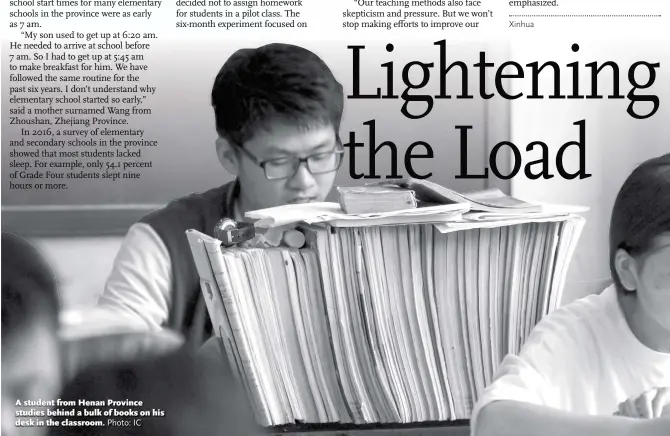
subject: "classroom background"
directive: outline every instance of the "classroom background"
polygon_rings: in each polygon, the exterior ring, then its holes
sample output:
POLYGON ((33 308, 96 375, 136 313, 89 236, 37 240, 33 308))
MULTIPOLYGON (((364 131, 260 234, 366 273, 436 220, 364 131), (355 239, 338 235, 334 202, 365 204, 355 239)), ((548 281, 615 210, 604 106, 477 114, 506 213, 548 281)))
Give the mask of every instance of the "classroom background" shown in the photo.
MULTIPOLYGON (((648 120, 633 120, 626 112, 627 100, 510 100, 478 98, 478 82, 473 75, 470 83, 475 99, 437 101, 430 117, 411 122, 400 114, 401 100, 346 100, 341 136, 346 143, 350 131, 367 143, 367 129, 362 123, 376 119, 376 143, 389 140, 397 144, 399 168, 402 174, 404 152, 413 141, 422 140, 431 144, 436 156, 416 166, 418 173, 434 173, 430 180, 461 192, 493 187, 524 200, 588 206, 587 222, 569 269, 562 304, 601 290, 609 283, 607 231, 612 203, 625 177, 638 163, 670 150, 670 115, 666 103, 670 97, 670 78, 667 69, 659 68, 654 87, 637 92, 660 96, 660 110, 648 120), (458 135, 455 125, 470 125, 468 164, 473 173, 487 165, 490 151, 499 141, 510 140, 523 150, 530 141, 546 141, 553 155, 564 142, 578 139, 574 122, 585 118, 587 131, 586 166, 592 177, 582 180, 565 180, 559 177, 531 181, 520 175, 511 180, 455 179, 460 170, 458 135)), ((273 41, 251 41, 222 44, 208 41, 198 45, 172 41, 162 47, 159 42, 151 55, 150 81, 158 88, 152 104, 153 115, 140 123, 150 137, 160 140, 160 146, 153 152, 154 170, 145 172, 140 181, 101 186, 85 182, 59 195, 8 191, 3 179, 2 229, 31 237, 51 260, 61 281, 60 293, 65 310, 95 306, 127 229, 140 216, 184 194, 206 190, 231 180, 215 159, 213 114, 209 102, 212 80, 227 57, 240 47, 261 45, 273 41)), ((639 59, 667 64, 670 54, 653 43, 629 45, 589 42, 574 54, 565 42, 529 41, 448 44, 450 59, 476 63, 481 49, 497 64, 511 59, 521 63, 555 60, 568 77, 568 62, 616 61, 620 66, 621 92, 628 93, 627 68, 639 59)), ((313 41, 310 45, 300 43, 321 56, 344 86, 346 95, 352 92, 351 55, 343 41, 313 41)), ((362 89, 380 86, 381 64, 390 58, 380 42, 370 42, 362 67, 362 89)), ((414 48, 411 42, 396 45, 393 59, 399 67, 410 60, 437 61, 435 47, 428 43, 414 48)), ((377 156, 376 166, 379 174, 390 174, 390 154, 384 149, 377 156)), ((350 178, 347 157, 335 184, 356 185, 365 181, 350 178)), ((604 73, 599 81, 602 94, 612 89, 612 75, 604 73)), ((540 84, 543 94, 551 94, 553 82, 549 74, 540 84)), ((368 168, 367 153, 358 151, 357 169, 368 168)), ((500 166, 510 168, 510 155, 499 155, 500 166)), ((530 82, 524 81, 511 85, 527 92, 530 82)), ((576 153, 568 153, 569 165, 576 165, 576 153)), ((403 90, 400 76, 396 74, 396 90, 403 90)), ((580 80, 585 87, 591 78, 583 74, 580 80)), ((435 78, 427 89, 434 91, 438 83, 435 78)), ((2 135, 12 135, 12 128, 6 128, 2 135)), ((534 160, 531 152, 523 158, 534 160)), ((456 77, 452 89, 460 83, 456 77)))

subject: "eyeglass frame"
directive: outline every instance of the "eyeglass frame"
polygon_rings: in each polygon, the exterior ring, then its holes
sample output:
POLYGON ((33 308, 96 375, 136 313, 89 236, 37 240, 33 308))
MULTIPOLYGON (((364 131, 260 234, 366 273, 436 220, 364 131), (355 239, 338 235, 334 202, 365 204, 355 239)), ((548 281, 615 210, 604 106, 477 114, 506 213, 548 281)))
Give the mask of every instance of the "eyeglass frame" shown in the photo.
POLYGON ((264 174, 267 180, 280 180, 292 178, 298 171, 303 162, 308 171, 313 175, 326 174, 337 171, 341 168, 343 161, 344 150, 338 137, 335 147, 332 151, 316 153, 303 157, 297 157, 295 156, 261 160, 247 150, 241 145, 227 138, 226 138, 231 145, 236 149, 239 150, 255 164, 263 169, 264 174), (312 157, 326 154, 333 154, 337 156, 339 160, 336 166, 333 170, 315 173, 310 169, 309 160, 312 157), (267 173, 266 167, 267 163, 281 160, 290 160, 294 162, 297 161, 297 165, 294 165, 294 172, 288 176, 275 178, 270 178, 267 173))

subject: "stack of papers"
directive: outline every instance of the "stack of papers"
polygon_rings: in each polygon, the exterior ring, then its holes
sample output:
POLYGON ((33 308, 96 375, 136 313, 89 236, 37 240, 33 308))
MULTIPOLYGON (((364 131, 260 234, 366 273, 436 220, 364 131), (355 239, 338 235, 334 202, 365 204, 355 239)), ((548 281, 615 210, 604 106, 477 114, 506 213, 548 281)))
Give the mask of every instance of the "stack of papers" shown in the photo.
POLYGON ((315 202, 317 203, 294 204, 247 212, 244 217, 254 221, 255 227, 277 227, 299 223, 313 224, 318 223, 327 223, 333 226, 342 227, 383 225, 393 225, 409 223, 428 222, 436 223, 461 220, 465 212, 469 211, 469 205, 465 203, 449 204, 384 212, 352 214, 345 214, 338 203, 330 202, 315 202))
POLYGON ((551 219, 563 219, 567 216, 587 211, 587 207, 559 205, 534 205, 532 212, 523 210, 500 212, 472 212, 470 203, 451 203, 385 212, 352 214, 345 214, 339 204, 331 202, 312 203, 287 205, 247 212, 244 216, 253 221, 256 227, 277 227, 300 223, 314 224, 325 223, 335 227, 345 227, 391 225, 418 223, 433 223, 443 231, 450 229, 465 229, 487 224, 491 226, 507 225, 551 219))
POLYGON ((336 227, 326 224, 302 225, 309 245, 302 249, 222 248, 218 240, 192 230, 187 232, 213 325, 239 378, 247 390, 260 423, 268 427, 299 423, 409 423, 468 419, 475 402, 507 353, 517 353, 538 320, 559 305, 567 268, 584 222, 579 216, 571 215, 530 222, 495 226, 473 222, 470 229, 441 231, 433 224, 336 227))
POLYGON ((488 189, 466 193, 459 193, 430 181, 410 178, 404 179, 392 182, 385 181, 375 183, 376 186, 394 186, 411 190, 415 192, 416 198, 422 201, 442 204, 459 203, 468 203, 473 211, 493 212, 499 214, 509 213, 518 214, 540 212, 542 207, 537 204, 532 204, 508 195, 496 188, 488 189))

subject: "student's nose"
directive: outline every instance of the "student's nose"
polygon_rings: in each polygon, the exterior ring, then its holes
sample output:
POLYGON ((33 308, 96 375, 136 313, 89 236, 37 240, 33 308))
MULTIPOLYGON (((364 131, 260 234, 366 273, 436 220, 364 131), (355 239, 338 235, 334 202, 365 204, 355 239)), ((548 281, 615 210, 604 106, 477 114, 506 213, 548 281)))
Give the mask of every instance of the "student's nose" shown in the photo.
POLYGON ((315 179, 313 175, 309 170, 307 166, 306 162, 301 162, 296 171, 294 175, 290 179, 288 183, 289 187, 292 189, 300 191, 308 191, 317 184, 315 179))

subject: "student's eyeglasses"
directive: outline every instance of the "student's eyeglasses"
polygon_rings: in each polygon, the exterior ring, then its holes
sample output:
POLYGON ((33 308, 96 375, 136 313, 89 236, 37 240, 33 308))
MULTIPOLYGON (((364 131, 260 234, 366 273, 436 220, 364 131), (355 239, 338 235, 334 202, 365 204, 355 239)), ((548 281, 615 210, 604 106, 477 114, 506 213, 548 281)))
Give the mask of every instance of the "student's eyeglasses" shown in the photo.
POLYGON ((310 173, 314 175, 328 173, 338 170, 342 164, 344 151, 339 144, 331 151, 321 153, 317 153, 304 157, 289 157, 272 159, 261 161, 242 146, 232 143, 239 151, 264 170, 265 176, 268 180, 275 180, 289 178, 296 174, 301 164, 305 163, 310 173))

